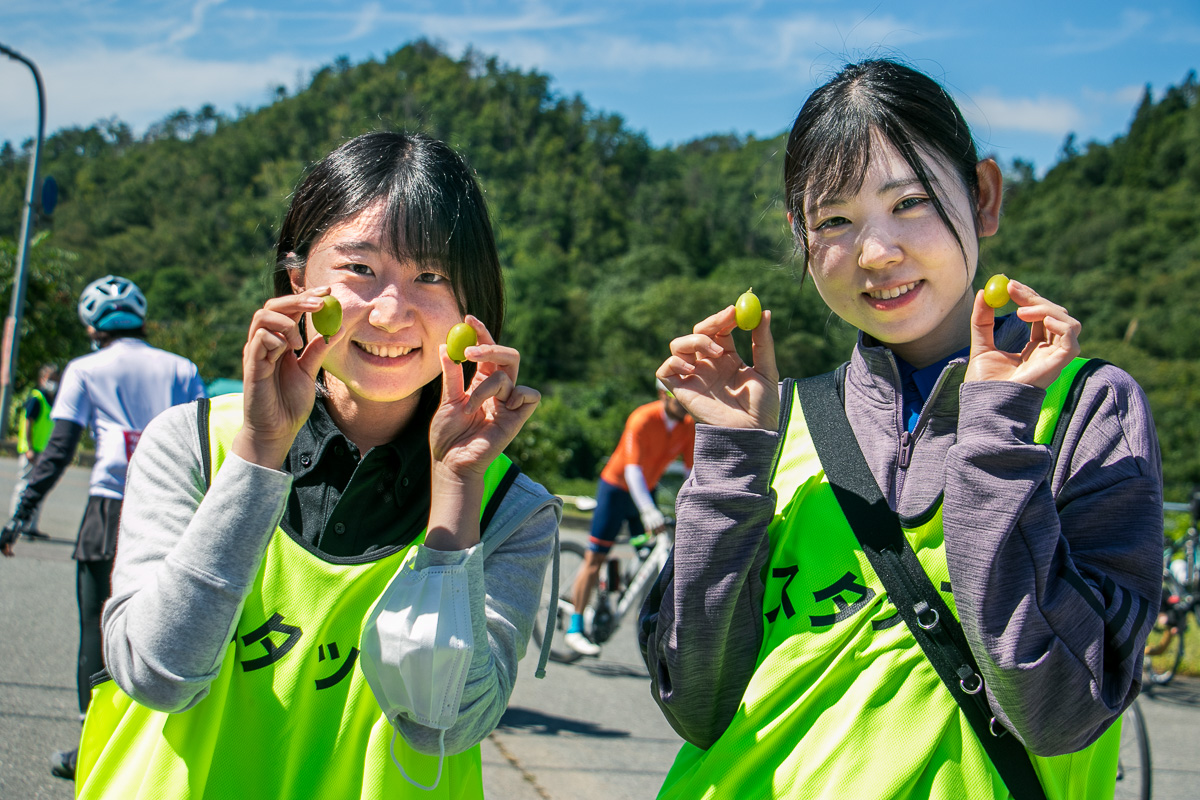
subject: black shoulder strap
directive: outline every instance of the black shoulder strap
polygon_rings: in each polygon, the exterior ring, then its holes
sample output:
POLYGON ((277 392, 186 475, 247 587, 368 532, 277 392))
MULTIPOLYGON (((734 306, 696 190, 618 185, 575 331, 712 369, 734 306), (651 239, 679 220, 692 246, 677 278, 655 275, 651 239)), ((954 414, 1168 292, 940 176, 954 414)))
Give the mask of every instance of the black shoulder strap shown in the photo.
POLYGON ((511 487, 521 472, 515 463, 511 463, 502 477, 495 490, 482 512, 480 523, 480 529, 481 539, 511 487))
POLYGON ((209 398, 205 397, 197 400, 197 422, 206 490, 211 487, 213 474, 210 435, 210 428, 211 402, 209 398))
POLYGON ((796 382, 796 390, 818 457, 841 508, 871 564, 900 615, 962 711, 1011 794, 1019 800, 1045 800, 1045 794, 1024 746, 995 720, 987 701, 980 672, 958 621, 928 577, 903 534, 897 514, 889 508, 865 460, 839 398, 838 375, 829 373, 796 382))

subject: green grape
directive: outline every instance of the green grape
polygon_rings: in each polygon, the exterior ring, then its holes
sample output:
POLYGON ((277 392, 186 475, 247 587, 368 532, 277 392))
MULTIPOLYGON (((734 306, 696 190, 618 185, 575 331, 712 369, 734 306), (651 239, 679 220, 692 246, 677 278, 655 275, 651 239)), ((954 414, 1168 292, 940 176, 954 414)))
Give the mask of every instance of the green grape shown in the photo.
POLYGON ((478 341, 477 333, 473 327, 466 323, 458 323, 451 328, 447 336, 447 353, 455 362, 462 362, 466 360, 465 350, 469 347, 476 345, 478 341))
POLYGON ((984 289, 984 297, 986 304, 995 309, 1001 308, 1010 301, 1010 296, 1008 290, 1009 279, 1004 274, 995 274, 987 282, 984 289))
POLYGON ((758 326, 762 316, 762 310, 759 298, 753 293, 752 288, 739 296, 735 304, 735 317, 737 326, 744 330, 752 330, 758 326))
POLYGON ((321 298, 323 303, 322 307, 316 311, 312 312, 312 324, 315 331, 322 336, 326 342, 340 329, 342 321, 342 307, 337 298, 331 295, 327 295, 321 298))

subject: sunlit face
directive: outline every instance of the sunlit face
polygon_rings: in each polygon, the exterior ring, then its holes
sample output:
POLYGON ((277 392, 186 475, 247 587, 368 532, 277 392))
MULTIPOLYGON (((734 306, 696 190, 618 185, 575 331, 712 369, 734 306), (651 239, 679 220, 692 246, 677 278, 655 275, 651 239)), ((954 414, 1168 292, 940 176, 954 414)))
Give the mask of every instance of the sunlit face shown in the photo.
POLYGON ((352 219, 330 228, 311 248, 303 275, 292 278, 304 282, 297 289, 328 285, 342 306, 345 335, 333 343, 323 362, 327 385, 335 402, 346 400, 356 403, 389 403, 418 396, 419 390, 440 374, 439 344, 444 343, 450 327, 463 320, 451 282, 437 266, 397 260, 386 248, 381 224, 383 207, 381 200, 352 219))
POLYGON ((809 234, 809 270, 822 299, 839 317, 888 346, 899 356, 917 367, 934 362, 970 344, 969 324, 978 251, 972 207, 964 181, 936 157, 925 155, 926 171, 948 215, 955 222, 963 248, 948 230, 918 178, 895 147, 876 134, 862 187, 854 196, 817 200, 811 193, 803 211, 809 234))

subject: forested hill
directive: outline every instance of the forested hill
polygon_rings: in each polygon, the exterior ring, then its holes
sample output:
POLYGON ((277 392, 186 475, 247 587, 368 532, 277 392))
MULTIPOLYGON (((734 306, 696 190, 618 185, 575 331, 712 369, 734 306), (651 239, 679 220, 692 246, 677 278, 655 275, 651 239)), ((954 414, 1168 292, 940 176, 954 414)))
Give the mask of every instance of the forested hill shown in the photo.
POLYGON ((1200 88, 1193 70, 1179 86, 1169 87, 1156 102, 1148 86, 1127 133, 1108 144, 1090 143, 1080 148, 1068 137, 1061 161, 1037 182, 1018 164, 1015 184, 1010 182, 1000 234, 985 241, 982 272, 1006 271, 1066 306, 1083 324, 1083 354, 1105 358, 1130 371, 1150 396, 1162 447, 1168 496, 1184 500, 1193 484, 1200 483, 1200 367, 1196 347, 1200 339, 1200 133, 1200 88))
MULTIPOLYGON (((422 40, 379 61, 334 63, 294 95, 281 86, 271 104, 226 118, 209 108, 177 112, 138 138, 120 121, 56 132, 44 144, 42 172, 58 179, 61 199, 52 219, 41 219, 21 350, 21 378, 27 382, 43 359, 64 361, 87 347, 74 317, 74 297, 88 280, 110 272, 132 277, 149 296, 154 342, 194 358, 207 378, 240 375, 240 349, 251 313, 266 297, 274 236, 290 191, 305 167, 351 135, 379 128, 421 130, 454 144, 478 173, 493 215, 507 277, 509 309, 503 338, 523 351, 522 378, 545 393, 543 406, 510 450, 525 469, 554 487, 572 479, 590 480, 615 442, 626 413, 652 396, 653 371, 666 355, 666 342, 752 286, 775 315, 774 328, 784 374, 816 374, 844 358, 850 338, 808 285, 795 281, 780 196, 782 138, 714 136, 671 148, 654 148, 618 116, 594 112, 581 98, 556 94, 544 74, 514 70, 476 52, 454 59, 422 40)), ((1064 159, 1041 180, 1017 163, 1001 235, 986 242, 984 274, 1005 269, 1061 301, 1085 322, 1087 350, 1129 368, 1150 392, 1162 436, 1169 483, 1176 494, 1200 476, 1197 365, 1183 347, 1195 335, 1198 300, 1184 288, 1200 269, 1200 119, 1194 77, 1155 103, 1148 94, 1127 136, 1075 152, 1069 141, 1064 159)), ((6 299, 29 153, 5 145, 0 154, 0 285, 6 299)))

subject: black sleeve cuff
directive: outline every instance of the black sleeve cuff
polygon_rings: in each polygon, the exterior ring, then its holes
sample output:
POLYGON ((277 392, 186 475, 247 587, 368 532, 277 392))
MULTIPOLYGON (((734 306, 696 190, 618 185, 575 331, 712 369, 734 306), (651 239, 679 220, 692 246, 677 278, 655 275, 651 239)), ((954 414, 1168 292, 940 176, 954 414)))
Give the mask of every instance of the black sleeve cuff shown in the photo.
POLYGON ((83 426, 67 420, 56 420, 48 444, 36 463, 18 508, 18 517, 24 509, 29 511, 37 507, 54 486, 71 461, 82 436, 83 426))

